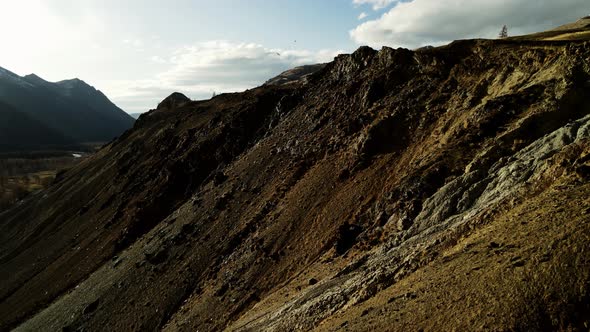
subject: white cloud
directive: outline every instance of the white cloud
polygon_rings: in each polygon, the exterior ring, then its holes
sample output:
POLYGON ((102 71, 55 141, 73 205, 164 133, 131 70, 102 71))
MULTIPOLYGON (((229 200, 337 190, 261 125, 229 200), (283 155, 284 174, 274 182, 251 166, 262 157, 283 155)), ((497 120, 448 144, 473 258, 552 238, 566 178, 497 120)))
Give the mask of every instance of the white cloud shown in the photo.
POLYGON ((226 41, 210 41, 180 48, 172 53, 168 60, 158 56, 152 56, 151 60, 160 64, 169 64, 165 69, 152 80, 110 82, 104 85, 112 87, 108 94, 116 104, 128 112, 141 112, 152 108, 165 97, 175 91, 182 92, 192 99, 200 99, 209 98, 213 92, 220 93, 241 91, 258 86, 273 77, 286 70, 300 65, 318 63, 331 61, 338 54, 344 52, 327 50, 317 51, 270 49, 258 44, 248 43, 234 43, 226 41))
POLYGON ((366 18, 368 16, 367 13, 363 12, 358 16, 358 20, 362 20, 366 18))
MULTIPOLYGON (((478 37, 489 38, 495 38, 503 24, 508 25, 510 34, 514 35, 540 31, 565 23, 573 21, 590 11, 590 1, 585 0, 432 0, 415 0, 408 2, 401 2, 377 19, 363 23, 350 32, 351 38, 358 44, 364 44, 376 47, 386 46, 415 48, 425 45, 438 45, 457 39, 478 37)), ((368 0, 353 0, 356 3, 374 1, 368 0)))
POLYGON ((145 52, 144 41, 138 38, 133 38, 135 39, 124 39, 122 42, 125 46, 135 51, 140 52, 145 52))
POLYGON ((168 62, 168 61, 159 56, 155 55, 155 56, 150 57, 150 60, 156 63, 163 64, 169 63, 168 62))
POLYGON ((360 5, 367 4, 372 5, 373 10, 377 10, 385 8, 398 0, 353 0, 354 5, 360 5))

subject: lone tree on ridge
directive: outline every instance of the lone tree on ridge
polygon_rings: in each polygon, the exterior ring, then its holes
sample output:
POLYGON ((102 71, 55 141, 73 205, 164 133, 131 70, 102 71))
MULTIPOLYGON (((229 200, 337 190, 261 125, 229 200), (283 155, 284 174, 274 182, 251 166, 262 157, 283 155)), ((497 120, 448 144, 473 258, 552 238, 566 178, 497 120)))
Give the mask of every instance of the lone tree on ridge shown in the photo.
POLYGON ((499 34, 499 38, 502 39, 507 38, 508 36, 508 29, 506 25, 504 25, 501 30, 499 34))

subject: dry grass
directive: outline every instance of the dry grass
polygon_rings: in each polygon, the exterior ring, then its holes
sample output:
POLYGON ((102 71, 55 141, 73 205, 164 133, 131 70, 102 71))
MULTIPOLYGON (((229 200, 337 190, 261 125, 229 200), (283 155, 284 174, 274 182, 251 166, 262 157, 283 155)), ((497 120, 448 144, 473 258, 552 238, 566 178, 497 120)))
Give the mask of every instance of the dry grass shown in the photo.
POLYGON ((587 247, 573 247, 558 255, 547 269, 539 270, 530 269, 525 272, 524 280, 515 288, 516 292, 511 298, 515 301, 511 306, 515 309, 513 325, 515 331, 587 331, 590 327, 590 260, 587 247))
POLYGON ((550 41, 559 40, 586 40, 590 38, 590 31, 581 31, 579 32, 567 33, 558 35, 553 37, 545 38, 544 40, 550 41))
POLYGON ((60 157, 46 157, 33 159, 25 158, 10 158, 0 159, 0 212, 5 210, 32 193, 36 192, 45 188, 51 184, 59 170, 73 166, 80 160, 70 157, 58 156, 60 157))
POLYGON ((0 176, 0 211, 3 211, 24 198, 30 194, 42 189, 50 185, 55 177, 56 173, 55 171, 42 171, 44 172, 32 173, 20 176, 0 176))
POLYGON ((590 185, 575 190, 565 189, 549 190, 517 207, 504 212, 488 225, 461 240, 454 246, 441 253, 438 259, 387 289, 366 302, 343 311, 326 320, 317 329, 324 331, 399 331, 403 330, 414 331, 482 330, 499 331, 588 331, 590 327, 590 207, 590 185), (405 295, 414 294, 415 298, 405 295))

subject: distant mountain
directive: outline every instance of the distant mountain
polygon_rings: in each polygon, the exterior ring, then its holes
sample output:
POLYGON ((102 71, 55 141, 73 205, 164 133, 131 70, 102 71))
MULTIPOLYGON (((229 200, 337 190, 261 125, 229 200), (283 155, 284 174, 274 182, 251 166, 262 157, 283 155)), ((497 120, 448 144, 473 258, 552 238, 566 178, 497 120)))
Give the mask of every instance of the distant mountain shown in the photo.
POLYGON ((1 134, 3 139, 2 145, 3 149, 19 149, 25 146, 33 148, 42 148, 47 145, 60 144, 76 144, 90 142, 106 142, 118 136, 133 125, 134 119, 114 104, 101 92, 79 79, 66 80, 54 83, 45 80, 34 74, 22 77, 0 67, 0 119, 13 119, 13 123, 4 121, 2 126, 11 127, 9 132, 4 127, 1 134), (23 141, 24 133, 28 133, 25 140, 23 141))
POLYGON ((52 148, 58 146, 74 145, 75 143, 73 139, 65 136, 56 130, 48 127, 41 122, 33 118, 28 114, 17 110, 10 105, 0 102, 0 151, 23 150, 52 148))
POLYGON ((131 113, 129 114, 132 118, 137 119, 144 113, 131 113))

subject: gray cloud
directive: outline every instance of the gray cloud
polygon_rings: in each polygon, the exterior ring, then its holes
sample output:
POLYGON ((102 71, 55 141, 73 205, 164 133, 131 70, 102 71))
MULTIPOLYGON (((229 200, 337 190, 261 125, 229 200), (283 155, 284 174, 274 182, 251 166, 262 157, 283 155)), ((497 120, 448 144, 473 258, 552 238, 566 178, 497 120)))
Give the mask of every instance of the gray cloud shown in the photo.
MULTIPOLYGON (((508 25, 510 34, 515 35, 545 30, 577 19, 590 13, 590 1, 586 0, 433 0, 414 0, 409 2, 398 3, 378 19, 365 22, 349 32, 351 37, 357 44, 365 44, 375 47, 388 46, 414 48, 426 45, 439 45, 457 39, 480 37, 487 38, 495 38, 503 24, 508 25)), ((360 1, 366 2, 370 0, 354 0, 355 4, 360 1)))

